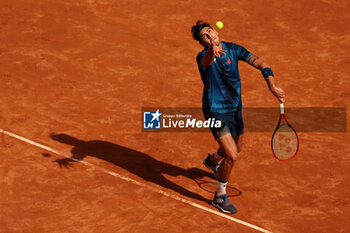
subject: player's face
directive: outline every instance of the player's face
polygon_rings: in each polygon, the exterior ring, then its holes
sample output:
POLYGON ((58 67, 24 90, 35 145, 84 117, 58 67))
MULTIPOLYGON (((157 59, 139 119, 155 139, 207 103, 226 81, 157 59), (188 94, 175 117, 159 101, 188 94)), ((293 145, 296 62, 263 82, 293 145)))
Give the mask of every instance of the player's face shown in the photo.
POLYGON ((220 40, 217 32, 213 29, 209 27, 205 27, 200 31, 199 35, 201 44, 205 47, 209 46, 211 42, 215 43, 218 47, 220 44, 220 40))

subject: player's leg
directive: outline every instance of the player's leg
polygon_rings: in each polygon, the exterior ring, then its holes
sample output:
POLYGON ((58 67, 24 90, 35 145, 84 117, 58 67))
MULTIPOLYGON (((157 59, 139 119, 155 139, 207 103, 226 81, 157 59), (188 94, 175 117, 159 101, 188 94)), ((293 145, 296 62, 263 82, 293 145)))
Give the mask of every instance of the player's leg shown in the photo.
POLYGON ((210 156, 208 160, 213 164, 218 163, 216 166, 217 170, 217 174, 218 186, 212 204, 220 210, 226 213, 236 213, 237 211, 235 207, 231 204, 226 193, 226 186, 229 180, 231 173, 233 167, 236 160, 237 160, 238 152, 241 151, 243 143, 242 136, 244 127, 241 113, 240 111, 231 115, 221 116, 221 120, 224 124, 223 128, 217 129, 212 129, 213 136, 214 136, 220 146, 217 152, 210 156))
MULTIPOLYGON (((237 210, 230 202, 226 193, 226 188, 234 163, 237 159, 238 150, 237 147, 236 142, 231 134, 226 134, 226 135, 219 137, 217 140, 220 146, 219 153, 223 153, 224 157, 219 167, 218 172, 218 184, 212 204, 216 207, 223 212, 232 214, 237 212, 237 210)), ((238 138, 237 142, 239 142, 239 136, 238 138)))
MULTIPOLYGON (((234 137, 230 134, 227 134, 217 139, 217 141, 220 145, 219 152, 223 154, 224 157, 218 170, 218 180, 224 182, 228 182, 235 161, 237 160, 238 150, 236 143, 233 137, 237 138, 237 143, 239 140, 239 136, 234 136, 234 137)), ((224 194, 219 190, 218 189, 218 194, 224 194)))
MULTIPOLYGON (((219 150, 218 150, 213 154, 208 154, 208 155, 204 160, 203 162, 205 166, 213 171, 216 180, 217 179, 218 179, 217 175, 218 169, 220 165, 221 160, 224 158, 224 152, 219 146, 219 150)), ((211 128, 211 131, 215 139, 218 140, 218 138, 222 137, 225 135, 231 135, 231 132, 229 127, 225 125, 222 125, 224 126, 218 129, 214 128, 211 128)))
MULTIPOLYGON (((220 164, 224 157, 224 152, 220 145, 216 152, 212 154, 208 154, 207 160, 208 158, 211 164, 215 166, 220 164)), ((243 142, 243 135, 239 135, 241 136, 233 136, 233 138, 237 146, 237 150, 238 154, 241 150, 242 152, 243 142)))

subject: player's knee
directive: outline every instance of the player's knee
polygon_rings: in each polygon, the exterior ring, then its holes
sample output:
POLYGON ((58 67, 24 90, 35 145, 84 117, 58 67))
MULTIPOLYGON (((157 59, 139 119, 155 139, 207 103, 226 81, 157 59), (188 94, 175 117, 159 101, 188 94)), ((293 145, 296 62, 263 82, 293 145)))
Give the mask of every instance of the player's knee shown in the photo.
POLYGON ((227 158, 227 162, 228 162, 233 164, 235 160, 236 161, 238 157, 238 156, 237 152, 233 151, 228 153, 227 153, 225 157, 226 160, 227 158))

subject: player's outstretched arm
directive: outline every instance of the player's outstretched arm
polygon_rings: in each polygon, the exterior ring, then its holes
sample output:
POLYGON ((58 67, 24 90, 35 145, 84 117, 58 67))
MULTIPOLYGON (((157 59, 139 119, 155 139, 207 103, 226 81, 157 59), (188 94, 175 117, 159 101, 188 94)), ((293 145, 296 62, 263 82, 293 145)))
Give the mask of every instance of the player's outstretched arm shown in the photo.
POLYGON ((268 85, 269 89, 274 96, 281 102, 284 102, 285 94, 285 93, 282 88, 279 87, 275 85, 275 81, 274 76, 270 67, 264 60, 253 54, 249 57, 247 63, 259 70, 262 71, 264 77, 268 85))

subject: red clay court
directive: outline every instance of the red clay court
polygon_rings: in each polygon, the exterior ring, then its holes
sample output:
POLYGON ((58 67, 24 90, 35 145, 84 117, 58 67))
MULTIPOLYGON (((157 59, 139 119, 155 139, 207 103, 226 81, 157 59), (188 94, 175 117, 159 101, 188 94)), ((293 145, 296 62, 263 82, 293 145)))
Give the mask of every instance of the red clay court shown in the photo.
MULTIPOLYGON (((0 130, 0 232, 153 232, 237 232, 272 232, 291 233, 350 232, 350 174, 350 143, 349 125, 346 132, 299 132, 300 152, 292 161, 284 162, 276 160, 271 153, 270 140, 272 132, 246 132, 243 150, 234 168, 230 182, 234 195, 230 198, 239 211, 234 215, 224 215, 209 204, 215 190, 215 182, 201 162, 208 152, 213 152, 217 146, 209 132, 181 133, 150 133, 141 131, 141 107, 201 107, 202 84, 195 59, 201 47, 191 36, 190 28, 199 18, 213 25, 220 19, 226 25, 219 32, 222 40, 238 43, 267 61, 274 71, 277 81, 286 92, 286 107, 348 107, 350 100, 350 68, 349 64, 350 34, 346 29, 350 23, 350 7, 348 1, 276 1, 197 1, 103 1, 97 0, 75 1, 34 1, 14 0, 0 2, 0 95, 1 99, 0 130), (210 184, 208 189, 197 183, 210 184), (73 155, 76 161, 68 160, 73 155)), ((260 73, 247 64, 240 63, 244 107, 278 107, 277 100, 270 94, 260 73)))

